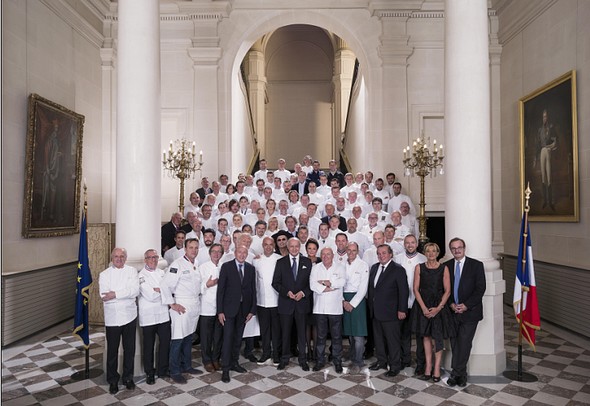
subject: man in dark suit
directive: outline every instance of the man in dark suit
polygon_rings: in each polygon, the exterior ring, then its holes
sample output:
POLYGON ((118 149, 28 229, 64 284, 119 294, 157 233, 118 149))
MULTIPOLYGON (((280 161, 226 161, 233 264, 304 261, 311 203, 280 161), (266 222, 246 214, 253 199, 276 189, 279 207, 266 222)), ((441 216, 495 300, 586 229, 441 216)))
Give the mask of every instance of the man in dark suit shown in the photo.
POLYGON ((302 196, 309 193, 308 185, 309 181, 307 179, 307 173, 301 170, 298 174, 298 182, 294 184, 291 186, 291 190, 298 192, 299 196, 302 196))
POLYGON ((332 185, 331 184, 332 179, 336 179, 338 180, 338 184, 341 188, 345 186, 346 185, 343 173, 337 169, 337 164, 335 160, 330 160, 329 163, 329 170, 326 174, 328 179, 328 184, 332 185))
POLYGON ((181 223, 183 218, 181 212, 176 212, 172 214, 170 222, 164 224, 161 228, 161 254, 164 255, 165 251, 175 246, 175 237, 176 233, 180 228, 181 223))
POLYGON ((201 180, 201 188, 196 189, 196 193, 201 197, 201 202, 199 205, 200 207, 205 200, 205 196, 213 192, 209 185, 209 181, 207 177, 203 177, 201 180))
POLYGON ((244 246, 238 246, 235 252, 235 260, 229 261, 223 264, 220 270, 217 293, 217 312, 219 321, 223 328, 222 363, 222 382, 230 382, 229 370, 242 373, 247 370, 238 364, 240 348, 245 325, 256 313, 256 278, 254 266, 245 261, 248 255, 248 248, 244 246))
POLYGON ((452 371, 447 383, 450 387, 457 385, 464 387, 467 383, 467 365, 470 355, 473 340, 479 321, 483 319, 483 305, 482 301, 486 286, 485 273, 483 263, 477 260, 465 256, 465 241, 459 238, 452 238, 449 243, 449 247, 454 258, 445 263, 451 273, 451 296, 449 300, 451 310, 454 315, 457 331, 455 337, 451 338, 452 356, 452 371))
POLYGON ((377 361, 370 366, 370 370, 386 369, 389 364, 389 370, 385 376, 392 377, 397 376, 401 368, 401 358, 400 321, 407 317, 409 289, 405 269, 393 261, 393 252, 391 247, 385 243, 377 247, 377 255, 380 262, 371 266, 368 285, 368 299, 370 315, 372 321, 377 361))
POLYGON ((320 170, 320 163, 318 160, 314 160, 312 164, 312 171, 308 174, 307 178, 308 182, 313 182, 317 185, 315 186, 320 186, 321 182, 320 181, 320 175, 324 175, 324 172, 320 170))
POLYGON ((273 288, 279 293, 278 307, 281 329, 282 355, 277 369, 281 370, 285 369, 289 362, 291 346, 291 333, 293 321, 295 321, 297 332, 299 364, 304 371, 309 371, 306 354, 306 324, 308 315, 311 311, 311 291, 309 281, 312 266, 311 259, 300 255, 300 241, 296 238, 290 238, 287 244, 289 254, 277 261, 272 283, 273 288))

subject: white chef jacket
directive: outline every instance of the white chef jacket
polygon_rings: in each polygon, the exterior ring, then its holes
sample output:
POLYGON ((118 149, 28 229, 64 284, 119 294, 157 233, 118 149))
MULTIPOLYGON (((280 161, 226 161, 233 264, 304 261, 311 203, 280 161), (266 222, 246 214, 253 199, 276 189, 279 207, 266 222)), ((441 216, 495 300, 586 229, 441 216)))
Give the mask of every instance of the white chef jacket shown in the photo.
POLYGON ((256 271, 256 283, 257 305, 265 308, 278 307, 278 293, 272 286, 273 277, 277 260, 281 258, 280 254, 273 253, 269 256, 262 255, 258 258, 254 259, 253 264, 256 271))
POLYGON ((415 269, 416 265, 421 264, 426 262, 426 258, 422 253, 417 253, 414 257, 410 258, 404 252, 396 255, 395 254, 394 261, 403 267, 406 271, 409 289, 408 308, 412 308, 415 300, 415 295, 413 289, 413 285, 415 269))
POLYGON ((110 291, 114 291, 117 297, 104 303, 104 314, 105 326, 123 326, 134 320, 137 316, 137 311, 136 298, 139 294, 139 286, 138 273, 135 268, 125 265, 121 268, 116 268, 112 265, 100 273, 99 278, 99 291, 101 296, 110 291))
POLYGON ((219 272, 222 264, 221 260, 217 266, 211 260, 198 267, 201 275, 202 286, 201 289, 202 294, 201 299, 201 315, 206 316, 216 316, 217 303, 216 301, 218 284, 216 284, 210 287, 207 287, 207 282, 210 278, 215 279, 219 279, 219 272))
POLYGON ((343 309, 342 305, 343 297, 343 288, 346 281, 345 276, 346 272, 344 266, 334 262, 328 270, 323 263, 315 264, 312 268, 310 276, 310 288, 314 293, 313 314, 338 315, 343 315, 343 309), (330 280, 332 291, 324 292, 326 287, 319 283, 318 280, 330 280))
POLYGON ((164 254, 164 258, 167 262, 168 266, 169 265, 177 259, 185 255, 184 247, 179 249, 175 246, 166 251, 164 254))
POLYGON ((164 271, 157 268, 153 271, 149 270, 144 266, 139 272, 139 297, 138 301, 139 319, 140 326, 149 326, 167 322, 170 320, 168 304, 175 303, 168 288, 162 287, 163 283, 164 271), (159 288, 160 292, 155 291, 154 288, 159 288))
POLYGON ((368 289, 369 265, 358 257, 351 263, 346 262, 345 268, 346 272, 346 283, 342 291, 356 294, 349 302, 355 309, 365 297, 368 289))
POLYGON ((170 292, 174 294, 175 303, 185 306, 186 312, 180 315, 176 310, 169 309, 172 327, 172 339, 182 339, 193 333, 196 329, 200 311, 201 277, 196 264, 192 263, 184 256, 171 263, 165 274, 163 279, 165 284, 169 287, 170 292))

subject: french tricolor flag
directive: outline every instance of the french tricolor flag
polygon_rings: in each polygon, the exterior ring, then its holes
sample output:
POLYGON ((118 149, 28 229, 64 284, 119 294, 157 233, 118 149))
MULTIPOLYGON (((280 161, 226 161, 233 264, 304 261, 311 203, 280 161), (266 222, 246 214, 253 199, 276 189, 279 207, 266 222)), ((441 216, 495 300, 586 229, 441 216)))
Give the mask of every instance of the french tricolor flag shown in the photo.
POLYGON ((528 222, 528 213, 524 212, 522 221, 515 283, 514 288, 513 305, 516 318, 521 326, 522 335, 529 343, 533 350, 535 349, 535 331, 540 329, 540 315, 538 305, 533 259, 531 240, 528 222))

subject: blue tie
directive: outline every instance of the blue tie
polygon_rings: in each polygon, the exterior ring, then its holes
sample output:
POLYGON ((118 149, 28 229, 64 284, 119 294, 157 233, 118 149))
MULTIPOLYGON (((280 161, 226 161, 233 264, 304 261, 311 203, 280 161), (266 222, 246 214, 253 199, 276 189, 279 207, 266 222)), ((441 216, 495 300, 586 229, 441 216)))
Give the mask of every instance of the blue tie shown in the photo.
POLYGON ((460 303, 459 299, 458 290, 460 281, 461 273, 460 262, 457 261, 456 264, 455 268, 454 281, 454 293, 455 303, 458 304, 460 303))
POLYGON ((294 258, 293 257, 292 272, 295 280, 296 280, 297 274, 297 260, 294 258))

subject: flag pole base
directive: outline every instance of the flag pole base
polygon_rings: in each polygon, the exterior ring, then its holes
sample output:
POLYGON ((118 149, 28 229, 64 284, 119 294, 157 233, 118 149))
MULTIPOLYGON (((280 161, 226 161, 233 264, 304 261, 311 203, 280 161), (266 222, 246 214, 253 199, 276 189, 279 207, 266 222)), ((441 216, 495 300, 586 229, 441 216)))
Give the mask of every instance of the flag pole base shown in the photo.
POLYGON ((538 378, 534 375, 529 373, 523 372, 519 375, 518 371, 509 370, 511 371, 507 371, 503 372, 503 376, 510 380, 522 382, 537 382, 538 378))
POLYGON ((75 381, 79 381, 89 379, 93 379, 98 377, 102 375, 103 374, 103 370, 99 369, 91 369, 88 371, 84 371, 86 370, 75 372, 75 373, 71 375, 71 379, 75 381))

